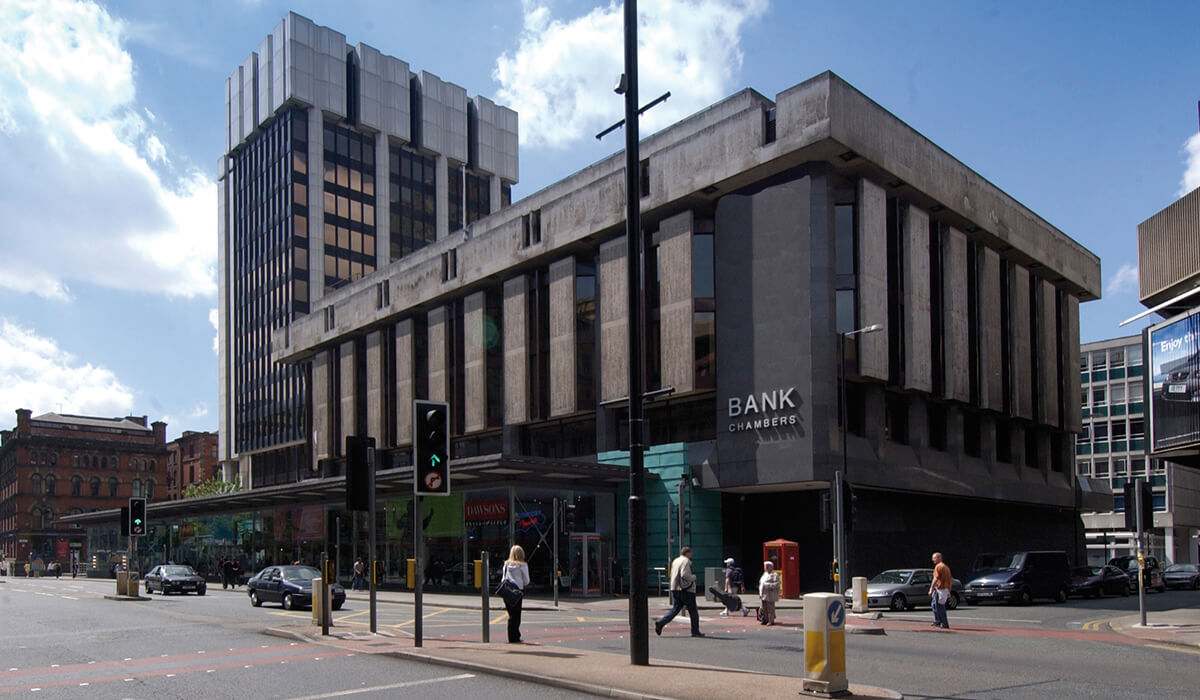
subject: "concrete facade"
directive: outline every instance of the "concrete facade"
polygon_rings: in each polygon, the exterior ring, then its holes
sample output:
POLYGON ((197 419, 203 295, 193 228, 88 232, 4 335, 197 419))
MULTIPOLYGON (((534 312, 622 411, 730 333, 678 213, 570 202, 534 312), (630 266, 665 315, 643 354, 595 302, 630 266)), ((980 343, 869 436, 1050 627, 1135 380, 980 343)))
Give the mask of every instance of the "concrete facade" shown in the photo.
MULTIPOLYGON (((1013 511, 1035 531, 1039 523, 1050 529, 1037 543, 1084 553, 1068 524, 1076 518, 1081 497, 1072 467, 1069 415, 1080 406, 1077 385, 1032 393, 1032 383, 1057 380, 1058 360, 1078 345, 1078 302, 1099 297, 1099 259, 831 73, 824 73, 771 99, 746 89, 643 141, 650 182, 641 205, 648 240, 656 244, 657 285, 649 290, 647 415, 652 444, 697 444, 691 475, 700 488, 728 500, 769 505, 789 493, 806 505, 789 521, 725 524, 726 543, 748 551, 759 536, 795 538, 814 561, 828 556, 827 536, 819 532, 816 496, 845 464, 851 482, 879 507, 862 518, 863 531, 893 532, 922 508, 971 499, 987 508, 956 507, 965 519, 958 560, 970 559, 967 541, 983 548, 1027 548, 980 514, 1013 511), (700 323, 693 250, 710 230, 713 244, 715 385, 699 382, 700 323), (858 325, 881 324, 886 329, 853 339, 846 367, 847 451, 841 450, 838 292, 853 292, 858 325), (848 200, 853 208, 854 275, 835 275, 835 212, 848 200)), ((617 154, 525 198, 376 271, 369 278, 324 291, 310 311, 271 333, 275 362, 312 369, 315 383, 323 356, 369 333, 423 321, 428 336, 405 366, 426 368, 429 399, 447 399, 449 376, 462 370, 469 388, 490 385, 476 334, 478 299, 492 293, 502 300, 504 427, 478 422, 479 395, 468 395, 466 430, 455 437, 459 457, 502 432, 505 454, 583 460, 620 449, 628 384, 627 272, 623 228, 623 158, 617 154), (597 260, 596 409, 581 410, 577 314, 576 283, 580 260, 597 260), (459 332, 446 314, 464 307, 463 357, 450 352, 459 332), (373 289, 385 282, 394 302, 381 308, 373 289), (458 273, 447 280, 443 257, 453 251, 458 273)), ((863 568, 903 565, 916 551, 875 551, 864 542, 850 547, 863 568)), ((411 382, 397 371, 397 422, 411 382)))

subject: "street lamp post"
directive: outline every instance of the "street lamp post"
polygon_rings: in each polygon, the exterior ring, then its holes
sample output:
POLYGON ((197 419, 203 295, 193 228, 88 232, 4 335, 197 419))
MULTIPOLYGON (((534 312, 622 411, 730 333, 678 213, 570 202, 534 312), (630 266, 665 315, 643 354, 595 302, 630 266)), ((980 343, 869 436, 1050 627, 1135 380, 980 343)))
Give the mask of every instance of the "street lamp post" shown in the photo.
POLYGON ((845 477, 848 470, 847 451, 847 438, 848 434, 845 365, 845 345, 847 337, 883 330, 883 324, 872 325, 846 332, 839 332, 838 365, 842 460, 841 467, 835 474, 833 494, 832 500, 835 514, 834 545, 834 554, 840 572, 836 584, 837 593, 844 594, 846 587, 845 583, 849 572, 847 559, 848 549, 846 540, 844 502, 845 477))

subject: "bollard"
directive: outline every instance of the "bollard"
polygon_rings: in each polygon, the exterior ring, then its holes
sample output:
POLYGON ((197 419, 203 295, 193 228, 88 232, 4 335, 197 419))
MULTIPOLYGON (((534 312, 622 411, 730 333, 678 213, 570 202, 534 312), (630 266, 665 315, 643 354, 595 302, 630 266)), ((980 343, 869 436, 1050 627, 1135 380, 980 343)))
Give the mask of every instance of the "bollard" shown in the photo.
POLYGON ((844 596, 836 593, 818 593, 804 595, 805 665, 805 674, 801 690, 805 694, 821 697, 837 697, 849 694, 845 668, 845 613, 844 596))
POLYGON ((868 611, 867 585, 867 579, 864 577, 852 577, 852 584, 853 595, 852 610, 855 613, 864 613, 868 611))

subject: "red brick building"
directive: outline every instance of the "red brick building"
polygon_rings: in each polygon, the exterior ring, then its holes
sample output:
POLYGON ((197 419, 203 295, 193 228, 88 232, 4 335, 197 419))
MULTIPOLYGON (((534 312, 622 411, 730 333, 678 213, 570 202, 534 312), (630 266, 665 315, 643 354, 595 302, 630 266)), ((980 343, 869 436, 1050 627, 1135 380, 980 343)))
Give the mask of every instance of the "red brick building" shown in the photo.
POLYGON ((0 431, 0 546, 6 559, 38 568, 57 560, 67 572, 72 561, 85 562, 88 555, 85 530, 55 522, 60 516, 123 507, 130 497, 142 496, 152 500, 164 497, 168 454, 165 439, 166 423, 156 422, 147 427, 147 417, 105 418, 47 413, 33 418, 29 409, 16 409, 17 425, 13 430, 0 431))
POLYGON ((221 475, 221 465, 217 457, 218 443, 218 434, 214 432, 206 432, 184 431, 181 437, 167 444, 169 455, 167 465, 166 500, 178 500, 182 498, 185 489, 189 485, 202 483, 221 475))

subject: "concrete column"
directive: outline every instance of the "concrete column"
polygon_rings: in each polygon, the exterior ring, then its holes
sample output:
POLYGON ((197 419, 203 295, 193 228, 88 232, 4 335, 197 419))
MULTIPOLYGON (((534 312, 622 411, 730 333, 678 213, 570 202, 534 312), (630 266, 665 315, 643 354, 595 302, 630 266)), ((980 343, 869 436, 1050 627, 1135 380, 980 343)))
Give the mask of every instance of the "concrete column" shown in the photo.
POLYGON ((904 378, 906 387, 928 393, 932 391, 932 362, 930 326, 929 218, 924 211, 910 205, 906 208, 904 225, 905 243, 903 247, 905 278, 904 292, 906 318, 904 323, 905 367, 904 378))
POLYGON ((390 210, 389 177, 390 153, 388 135, 380 131, 375 138, 375 216, 376 238, 376 269, 382 269, 390 263, 390 210))
MULTIPOLYGON (((1036 306, 1039 320, 1037 345, 1039 350, 1038 365, 1039 405, 1037 409, 1036 418, 1038 422, 1056 427, 1061 426, 1058 365, 1058 334, 1056 290, 1052 282, 1039 279, 1036 306)), ((1067 368, 1071 371, 1078 373, 1074 368, 1067 368)))
POLYGON ((1032 350, 1031 302, 1028 270, 1020 265, 1011 265, 1010 305, 1010 317, 1011 338, 1005 339, 1009 346, 1009 355, 1012 364, 1010 376, 1013 382, 1010 388, 1013 402, 1013 411, 1016 416, 1030 420, 1034 419, 1034 411, 1032 393, 1033 383, 1036 379, 1033 375, 1032 350))
MULTIPOLYGON (((888 319, 888 306, 887 291, 888 279, 886 221, 886 190, 867 179, 860 179, 858 186, 858 221, 857 230, 858 266, 857 273, 859 322, 863 327, 878 323, 886 326, 888 319)), ((889 363, 888 332, 876 332, 858 336, 860 375, 887 381, 889 363)))
POLYGON ((1064 385, 1067 395, 1063 399, 1063 408, 1065 412, 1063 423, 1064 429, 1078 433, 1081 429, 1081 378, 1078 369, 1080 365, 1079 322, 1079 298, 1073 294, 1066 294, 1065 299, 1065 327, 1060 330, 1064 335, 1064 344, 1065 354, 1063 363, 1066 373, 1064 385))
POLYGON ((412 319, 406 319, 395 325, 396 353, 395 380, 396 384, 396 424, 395 428, 396 442, 399 445, 411 443, 413 426, 412 403, 415 398, 414 389, 414 324, 412 319))
POLYGON ((325 294, 324 282, 325 277, 324 252, 324 195, 323 118, 321 110, 310 108, 307 113, 308 143, 308 199, 309 291, 310 307, 325 294))
POLYGON ((340 397, 333 397, 333 400, 340 400, 340 434, 338 442, 334 447, 337 454, 343 454, 344 442, 346 436, 358 434, 356 408, 357 404, 356 383, 356 363, 355 344, 352 340, 340 344, 338 366, 337 370, 340 374, 340 397))
POLYGON ((388 432, 385 428, 386 416, 386 391, 384 385, 384 365, 385 335, 392 332, 390 328, 368 332, 366 340, 366 349, 367 435, 375 438, 377 447, 381 448, 390 447, 386 440, 388 432))
POLYGON ((944 374, 945 380, 945 397, 966 403, 970 401, 970 366, 968 336, 967 248, 965 235, 956 229, 949 227, 943 240, 943 308, 945 360, 944 374))
POLYGON ((980 407, 999 412, 1003 410, 1002 363, 1001 341, 1000 266, 999 254, 994 249, 984 248, 980 254, 977 292, 979 327, 978 347, 980 380, 980 407))
POLYGON ((487 388, 485 377, 486 355, 485 338, 485 293, 481 291, 468 295, 464 301, 464 326, 463 331, 465 335, 464 350, 465 395, 466 399, 465 414, 465 426, 467 433, 486 429, 487 388))
POLYGON ((550 307, 549 321, 550 345, 550 401, 551 417, 574 413, 577 409, 576 364, 577 353, 575 327, 575 259, 570 257, 553 262, 549 268, 549 285, 550 307))
POLYGON ((694 390, 695 378, 694 304, 692 238, 694 230, 693 211, 686 211, 660 222, 659 264, 661 269, 660 294, 660 314, 662 386, 675 388, 676 395, 694 390))
POLYGON ((625 259, 626 239, 622 237, 600 245, 599 278, 599 342, 601 354, 600 400, 604 402, 628 396, 628 278, 625 259))
POLYGON ((427 317, 428 333, 428 376, 429 400, 434 401, 448 401, 448 373, 449 369, 447 365, 447 307, 439 306, 430 310, 427 317))
POLYGON ((317 460, 329 458, 335 456, 332 444, 333 427, 331 423, 332 414, 331 397, 331 364, 333 351, 323 350, 316 353, 313 360, 312 374, 313 428, 313 454, 314 462, 312 466, 315 470, 317 460))
POLYGON ((505 413, 504 421, 506 425, 525 423, 529 420, 528 335, 528 325, 531 321, 528 317, 528 279, 524 274, 504 281, 503 296, 504 369, 505 413))
POLYGON ((502 207, 502 185, 501 178, 495 175, 491 175, 488 179, 489 185, 489 202, 490 206, 489 213, 494 213, 499 211, 502 207))

